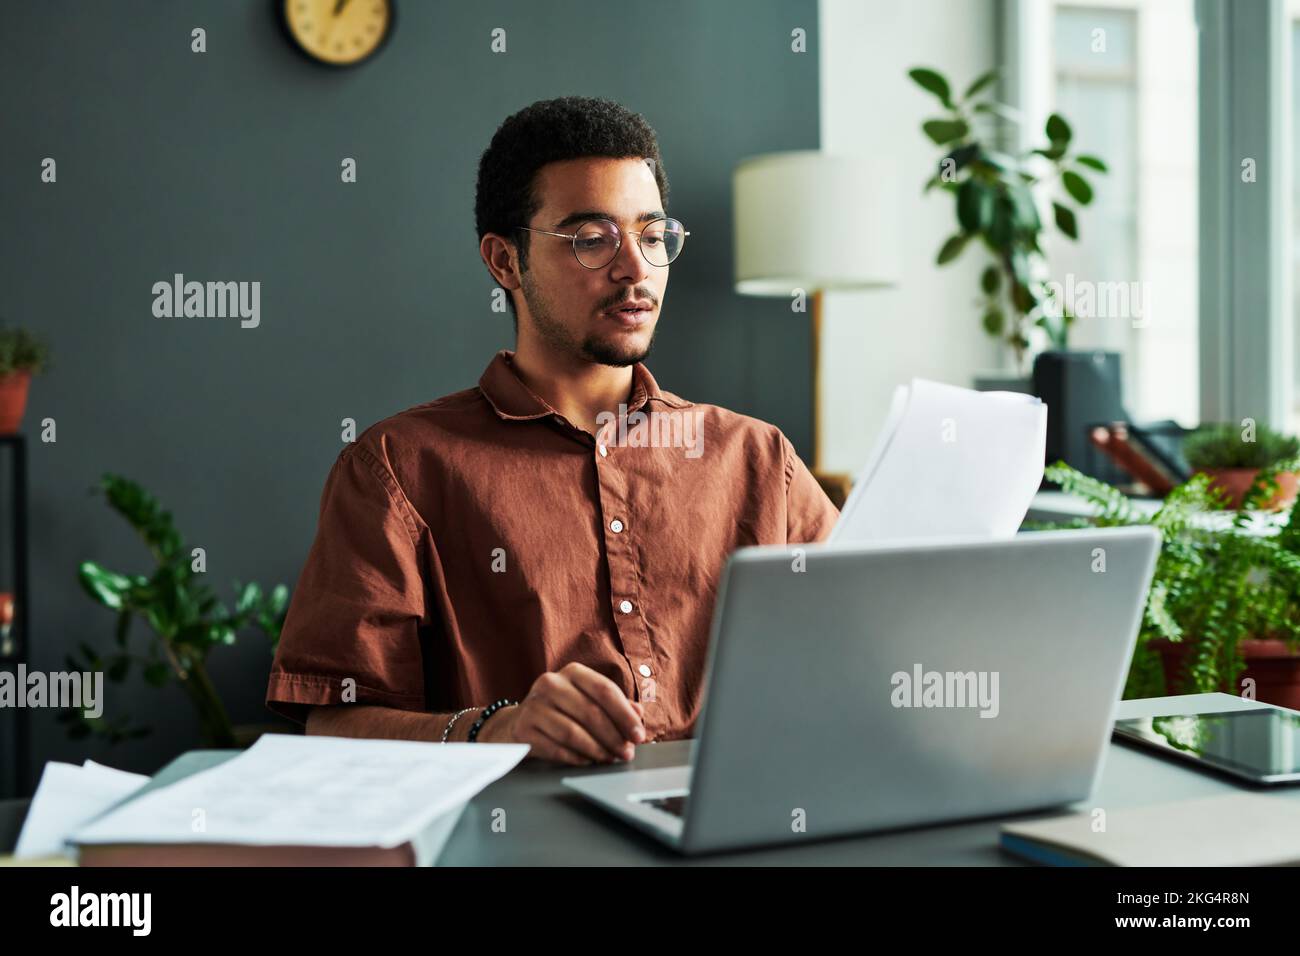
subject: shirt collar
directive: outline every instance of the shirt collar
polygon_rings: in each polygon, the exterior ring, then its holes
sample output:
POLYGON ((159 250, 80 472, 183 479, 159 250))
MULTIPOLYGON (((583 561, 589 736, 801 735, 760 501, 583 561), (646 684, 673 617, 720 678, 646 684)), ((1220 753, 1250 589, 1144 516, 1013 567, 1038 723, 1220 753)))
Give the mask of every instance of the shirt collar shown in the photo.
MULTIPOLYGON (((493 358, 479 380, 479 388, 498 416, 506 420, 530 420, 558 414, 548 403, 526 386, 519 377, 512 364, 514 351, 501 349, 493 358)), ((628 412, 637 411, 653 400, 673 408, 688 408, 693 404, 670 393, 662 392, 644 363, 638 362, 633 365, 633 384, 627 407, 628 412)))

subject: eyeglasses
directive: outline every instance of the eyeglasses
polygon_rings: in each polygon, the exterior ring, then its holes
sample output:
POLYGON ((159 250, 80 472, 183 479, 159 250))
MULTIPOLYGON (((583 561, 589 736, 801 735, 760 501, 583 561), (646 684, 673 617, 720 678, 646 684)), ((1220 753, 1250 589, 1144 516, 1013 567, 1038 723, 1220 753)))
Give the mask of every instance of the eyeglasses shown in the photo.
MULTIPOLYGON (((608 265, 619 252, 622 242, 622 231, 616 223, 606 219, 597 219, 584 222, 574 234, 558 233, 521 226, 515 228, 535 233, 571 239, 575 257, 587 269, 599 269, 608 265)), ((677 258, 689 233, 679 221, 669 218, 653 220, 642 230, 627 230, 628 234, 636 236, 641 253, 652 266, 666 266, 677 258)))

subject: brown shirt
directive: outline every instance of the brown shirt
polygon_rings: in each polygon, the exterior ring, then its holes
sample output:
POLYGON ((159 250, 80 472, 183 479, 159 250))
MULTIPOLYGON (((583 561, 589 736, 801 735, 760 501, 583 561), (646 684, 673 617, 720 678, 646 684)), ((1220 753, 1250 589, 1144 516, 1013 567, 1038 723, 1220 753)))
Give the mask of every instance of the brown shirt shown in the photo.
POLYGON ((647 739, 691 737, 698 714, 712 611, 725 560, 734 549, 747 545, 813 542, 827 537, 838 513, 778 428, 758 420, 662 392, 644 365, 636 364, 624 423, 594 435, 571 424, 522 383, 502 350, 474 387, 409 409, 373 425, 340 453, 324 485, 316 536, 295 589, 270 676, 266 704, 277 713, 304 722, 309 706, 352 702, 439 713, 526 695, 536 677, 577 660, 606 676, 644 706, 647 739))

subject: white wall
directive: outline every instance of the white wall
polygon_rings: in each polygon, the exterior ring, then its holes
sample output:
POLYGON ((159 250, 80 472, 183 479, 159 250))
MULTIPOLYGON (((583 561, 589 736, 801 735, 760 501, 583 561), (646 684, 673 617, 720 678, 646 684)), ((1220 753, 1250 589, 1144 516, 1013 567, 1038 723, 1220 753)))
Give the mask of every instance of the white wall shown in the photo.
POLYGON ((979 251, 968 248, 961 261, 939 268, 933 258, 956 224, 951 195, 936 192, 923 196, 920 189, 939 158, 938 150, 921 132, 920 123, 934 113, 934 100, 907 77, 908 68, 922 65, 935 67, 959 87, 996 64, 996 0, 820 0, 821 140, 824 152, 889 153, 898 171, 889 187, 897 207, 896 233, 902 261, 899 285, 881 292, 827 294, 822 349, 823 468, 827 471, 857 473, 884 418, 895 386, 917 376, 969 387, 974 373, 999 366, 1002 358, 996 344, 980 329, 978 306, 979 251))

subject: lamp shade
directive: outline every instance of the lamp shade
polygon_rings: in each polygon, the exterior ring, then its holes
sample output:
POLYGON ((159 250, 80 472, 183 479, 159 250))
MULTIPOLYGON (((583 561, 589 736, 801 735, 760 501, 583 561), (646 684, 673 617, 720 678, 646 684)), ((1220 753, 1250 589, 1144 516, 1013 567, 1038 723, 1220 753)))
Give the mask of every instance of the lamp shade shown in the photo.
POLYGON ((794 151, 763 155, 740 162, 733 174, 735 221, 735 289, 740 294, 762 296, 790 296, 793 290, 860 290, 886 287, 895 283, 899 272, 897 223, 892 212, 891 190, 897 186, 880 162, 859 156, 828 154, 818 151, 794 151))

